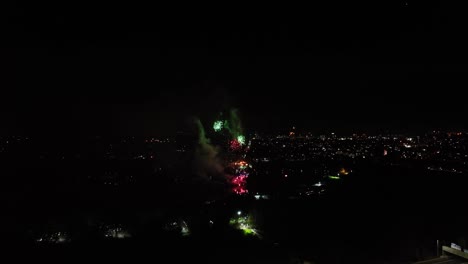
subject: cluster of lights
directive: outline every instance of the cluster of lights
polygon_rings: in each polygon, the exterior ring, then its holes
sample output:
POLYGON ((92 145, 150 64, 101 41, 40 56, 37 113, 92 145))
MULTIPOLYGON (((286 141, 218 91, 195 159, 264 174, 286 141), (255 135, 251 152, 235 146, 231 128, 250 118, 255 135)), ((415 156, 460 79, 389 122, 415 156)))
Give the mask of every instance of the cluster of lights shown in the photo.
POLYGON ((245 235, 249 235, 258 236, 258 230, 256 230, 253 224, 253 222, 250 216, 246 215, 244 216, 241 211, 238 211, 236 216, 232 218, 231 219, 229 223, 237 229, 242 231, 245 235))
POLYGON ((70 240, 68 234, 64 232, 57 232, 53 233, 47 234, 37 239, 36 238, 36 242, 49 243, 57 243, 57 244, 69 242, 70 240))
POLYGON ((173 221, 166 224, 165 229, 167 231, 176 232, 180 232, 180 235, 183 236, 188 236, 191 234, 190 229, 186 221, 182 220, 175 220, 177 221, 173 221))
POLYGON ((130 233, 120 227, 115 227, 117 228, 110 228, 106 230, 105 235, 106 238, 111 238, 122 239, 131 237, 130 233))

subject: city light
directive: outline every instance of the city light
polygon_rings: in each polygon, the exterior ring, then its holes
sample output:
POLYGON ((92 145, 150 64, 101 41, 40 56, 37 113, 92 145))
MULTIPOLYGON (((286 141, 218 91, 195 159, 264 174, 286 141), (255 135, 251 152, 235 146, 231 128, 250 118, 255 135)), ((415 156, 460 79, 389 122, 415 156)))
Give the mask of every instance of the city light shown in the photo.
POLYGON ((176 232, 177 232, 182 236, 189 236, 191 233, 187 223, 183 220, 174 220, 176 221, 171 221, 165 225, 164 229, 167 231, 176 232))
POLYGON ((53 233, 49 233, 45 234, 36 240, 36 242, 47 243, 52 243, 59 244, 63 243, 70 242, 69 234, 68 234, 64 232, 55 232, 53 233))
POLYGON ((122 239, 131 237, 131 234, 126 230, 121 227, 117 226, 118 227, 112 226, 105 226, 104 229, 104 236, 107 238, 111 238, 122 239))

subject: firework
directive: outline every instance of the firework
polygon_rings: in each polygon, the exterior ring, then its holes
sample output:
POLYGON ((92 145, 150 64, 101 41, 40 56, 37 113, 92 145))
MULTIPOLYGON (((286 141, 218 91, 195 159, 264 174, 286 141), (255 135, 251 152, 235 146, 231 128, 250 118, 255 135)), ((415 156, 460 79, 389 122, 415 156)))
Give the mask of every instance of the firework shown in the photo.
POLYGON ((234 185, 232 189, 233 192, 239 195, 246 194, 248 193, 248 191, 246 187, 248 175, 242 174, 241 175, 234 177, 231 182, 234 185))
POLYGON ((244 170, 248 168, 249 167, 251 167, 251 165, 249 165, 246 161, 240 160, 242 161, 235 162, 234 161, 233 166, 237 167, 240 170, 244 170))
POLYGON ((243 195, 248 193, 248 190, 243 186, 234 186, 232 189, 233 192, 238 195, 243 195))
POLYGON ((230 142, 230 149, 233 150, 240 150, 242 146, 238 140, 236 139, 232 140, 230 142))
POLYGON ((221 131, 224 125, 224 122, 220 120, 216 121, 215 121, 213 125, 213 128, 215 132, 217 132, 221 131))
POLYGON ((246 137, 242 135, 238 135, 237 138, 237 140, 241 146, 244 145, 245 145, 245 140, 246 142, 245 138, 246 137))
POLYGON ((234 177, 232 181, 232 183, 239 186, 241 185, 245 185, 246 183, 247 177, 249 176, 245 175, 240 175, 235 177, 234 177))

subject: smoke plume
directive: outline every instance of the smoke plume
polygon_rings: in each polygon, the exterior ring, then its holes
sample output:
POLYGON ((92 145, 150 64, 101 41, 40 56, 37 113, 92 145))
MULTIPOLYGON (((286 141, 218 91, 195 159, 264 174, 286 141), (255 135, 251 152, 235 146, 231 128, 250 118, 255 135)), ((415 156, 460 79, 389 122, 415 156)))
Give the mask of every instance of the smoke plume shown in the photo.
POLYGON ((227 128, 231 135, 234 139, 241 135, 242 135, 242 128, 240 119, 239 114, 237 109, 231 109, 229 113, 229 120, 227 128))
POLYGON ((211 144, 209 139, 206 136, 204 127, 199 119, 195 119, 195 123, 198 129, 198 143, 195 152, 195 172, 200 176, 210 179, 214 177, 218 177, 223 175, 224 169, 221 161, 218 155, 219 153, 219 149, 211 144))

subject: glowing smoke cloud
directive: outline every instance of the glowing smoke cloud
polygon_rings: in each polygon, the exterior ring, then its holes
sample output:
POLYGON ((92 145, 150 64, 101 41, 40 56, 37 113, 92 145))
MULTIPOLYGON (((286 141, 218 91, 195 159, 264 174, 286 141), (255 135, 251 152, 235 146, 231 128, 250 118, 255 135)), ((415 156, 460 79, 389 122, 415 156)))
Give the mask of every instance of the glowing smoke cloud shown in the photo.
POLYGON ((199 135, 198 144, 195 154, 195 165, 196 173, 201 176, 208 177, 219 176, 223 175, 224 170, 221 162, 218 156, 218 149, 209 143, 211 142, 206 137, 204 128, 200 120, 196 118, 195 123, 197 126, 199 135))

